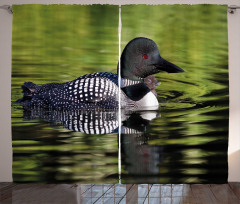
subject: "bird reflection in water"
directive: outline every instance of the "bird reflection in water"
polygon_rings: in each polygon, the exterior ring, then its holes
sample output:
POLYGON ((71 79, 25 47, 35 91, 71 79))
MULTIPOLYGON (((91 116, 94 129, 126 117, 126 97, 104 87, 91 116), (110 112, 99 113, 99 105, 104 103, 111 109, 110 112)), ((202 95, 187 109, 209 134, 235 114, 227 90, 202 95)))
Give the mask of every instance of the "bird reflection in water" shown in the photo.
MULTIPOLYGON (((118 121, 118 110, 77 110, 73 111, 57 110, 48 110, 41 108, 37 107, 37 108, 28 109, 24 109, 24 118, 29 120, 33 120, 40 119, 44 121, 48 122, 52 125, 62 125, 63 127, 76 132, 82 132, 86 134, 103 134, 118 133, 119 122, 118 121)), ((156 110, 150 111, 128 111, 122 110, 121 116, 122 120, 121 131, 122 134, 145 134, 147 127, 150 123, 150 121, 160 116, 156 110)))
MULTIPOLYGON (((159 165, 161 161, 162 146, 154 146, 148 145, 149 135, 147 131, 149 124, 150 126, 150 122, 161 115, 156 111, 136 111, 132 112, 122 110, 121 139, 121 143, 122 165, 128 175, 150 175, 159 173, 159 165)), ((63 127, 76 132, 82 132, 86 134, 105 134, 118 133, 119 129, 118 116, 118 110, 104 110, 100 111, 88 110, 66 111, 53 110, 49 111, 39 108, 28 110, 24 110, 24 118, 30 120, 40 119, 49 123, 52 125, 63 126, 63 127)), ((156 181, 149 180, 150 183, 155 183, 156 181)))

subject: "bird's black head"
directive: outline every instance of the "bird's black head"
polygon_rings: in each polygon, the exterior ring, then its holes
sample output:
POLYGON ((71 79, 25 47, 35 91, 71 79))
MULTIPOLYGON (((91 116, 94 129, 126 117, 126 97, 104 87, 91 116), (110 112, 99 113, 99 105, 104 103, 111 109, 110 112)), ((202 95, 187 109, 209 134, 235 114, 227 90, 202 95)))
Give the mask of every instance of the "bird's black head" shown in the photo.
POLYGON ((144 78, 150 75, 163 71, 170 73, 184 72, 184 70, 173 64, 167 61, 160 56, 158 48, 155 42, 147 38, 140 37, 132 40, 127 44, 123 51, 121 58, 121 76, 128 79, 137 80, 140 78, 144 78))

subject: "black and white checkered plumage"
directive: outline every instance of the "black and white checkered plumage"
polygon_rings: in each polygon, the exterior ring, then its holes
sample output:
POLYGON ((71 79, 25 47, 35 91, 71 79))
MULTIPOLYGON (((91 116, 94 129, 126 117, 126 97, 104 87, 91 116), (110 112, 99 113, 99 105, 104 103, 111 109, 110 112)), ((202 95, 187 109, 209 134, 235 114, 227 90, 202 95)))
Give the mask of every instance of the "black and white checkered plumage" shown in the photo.
POLYGON ((98 73, 88 74, 80 77, 72 81, 64 83, 51 83, 40 86, 36 85, 31 82, 26 82, 23 87, 24 98, 20 101, 23 105, 28 106, 37 106, 46 108, 63 109, 67 110, 84 109, 94 109, 98 108, 109 109, 114 109, 118 107, 118 77, 115 73, 99 72, 98 73), (32 100, 23 100, 30 98, 32 100))

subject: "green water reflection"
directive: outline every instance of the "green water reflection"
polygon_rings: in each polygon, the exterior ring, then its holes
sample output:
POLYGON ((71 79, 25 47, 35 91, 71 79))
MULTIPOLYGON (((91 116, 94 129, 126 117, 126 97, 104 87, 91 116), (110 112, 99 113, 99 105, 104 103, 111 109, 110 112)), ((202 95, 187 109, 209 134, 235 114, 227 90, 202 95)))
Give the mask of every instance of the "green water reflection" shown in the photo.
MULTIPOLYGON (((162 116, 156 118, 147 126, 144 133, 137 136, 133 134, 122 134, 122 183, 207 183, 225 182, 227 177, 228 114, 228 69, 227 6, 205 5, 164 5, 158 6, 134 5, 122 6, 122 49, 132 39, 139 36, 151 38, 156 42, 163 57, 187 71, 186 73, 174 74, 160 73, 156 75, 161 84, 157 89, 158 97, 161 107, 158 112, 162 116)), ((27 81, 32 81, 38 84, 53 82, 66 82, 84 74, 96 72, 116 72, 118 57, 118 7, 106 5, 83 6, 79 5, 23 5, 14 7, 13 34, 12 69, 12 101, 16 101, 21 95, 21 85, 27 81)), ((75 132, 62 127, 62 125, 54 125, 38 118, 30 120, 23 117, 23 111, 19 106, 12 104, 13 165, 13 178, 15 182, 60 183, 118 183, 118 142, 116 133, 101 135, 90 135, 80 132, 75 132)))

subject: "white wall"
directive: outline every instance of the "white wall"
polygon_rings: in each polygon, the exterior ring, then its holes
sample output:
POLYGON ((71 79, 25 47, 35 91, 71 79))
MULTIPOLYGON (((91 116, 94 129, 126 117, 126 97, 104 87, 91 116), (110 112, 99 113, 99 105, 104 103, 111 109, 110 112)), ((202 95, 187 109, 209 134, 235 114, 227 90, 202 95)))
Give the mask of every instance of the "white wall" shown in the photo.
MULTIPOLYGON (((1 98, 0 107, 0 178, 0 182, 12 182, 12 154, 11 131, 11 114, 10 110, 11 102, 11 49, 12 27, 12 15, 5 10, 0 9, 0 100, 1 98)), ((229 146, 228 155, 229 153, 229 181, 236 181, 240 182, 240 125, 240 54, 240 8, 233 14, 228 13, 229 45, 229 66, 230 88, 230 99, 229 146)), ((40 0, 1 0, 0 5, 25 4, 31 4, 35 3, 42 4, 92 4, 103 3, 119 5, 120 4, 131 4, 135 3, 142 4, 203 4, 224 4, 240 6, 240 0, 170 0, 136 0, 132 1, 126 0, 117 0, 119 1, 111 0, 40 0)))

